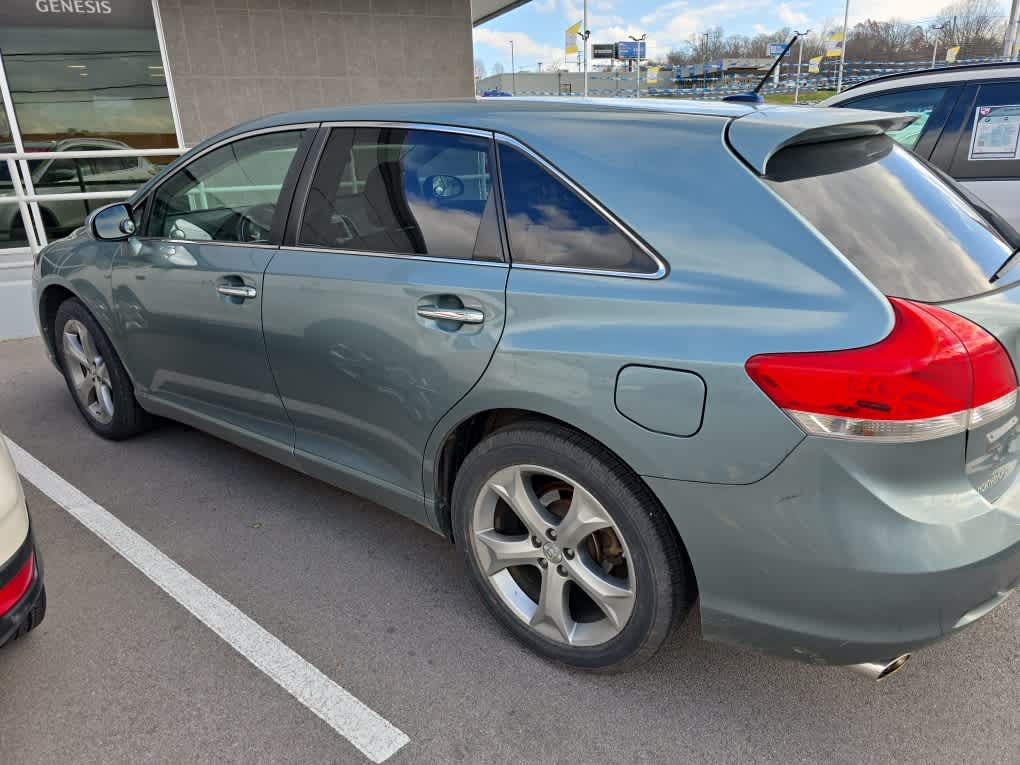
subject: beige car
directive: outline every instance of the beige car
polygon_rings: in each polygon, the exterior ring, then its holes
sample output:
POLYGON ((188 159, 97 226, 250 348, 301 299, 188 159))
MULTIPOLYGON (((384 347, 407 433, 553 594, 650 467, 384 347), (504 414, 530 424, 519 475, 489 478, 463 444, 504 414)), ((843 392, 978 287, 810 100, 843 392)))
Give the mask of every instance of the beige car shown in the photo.
POLYGON ((0 645, 23 635, 40 624, 45 614, 46 602, 41 563, 34 544, 24 493, 5 440, 0 433, 0 645))

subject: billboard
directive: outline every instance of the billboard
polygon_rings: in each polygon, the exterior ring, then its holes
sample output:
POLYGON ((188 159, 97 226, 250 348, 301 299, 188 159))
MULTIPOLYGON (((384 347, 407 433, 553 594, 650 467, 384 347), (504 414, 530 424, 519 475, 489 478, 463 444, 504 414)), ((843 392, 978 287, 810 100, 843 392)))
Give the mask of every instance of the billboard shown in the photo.
POLYGON ((772 58, 776 58, 782 55, 786 47, 786 43, 769 43, 767 55, 772 58))
POLYGON ((627 41, 616 43, 617 54, 616 57, 620 59, 642 59, 646 58, 646 43, 643 41, 627 41))
POLYGON ((616 58, 616 48, 615 44, 592 44, 592 57, 595 59, 612 59, 616 58))

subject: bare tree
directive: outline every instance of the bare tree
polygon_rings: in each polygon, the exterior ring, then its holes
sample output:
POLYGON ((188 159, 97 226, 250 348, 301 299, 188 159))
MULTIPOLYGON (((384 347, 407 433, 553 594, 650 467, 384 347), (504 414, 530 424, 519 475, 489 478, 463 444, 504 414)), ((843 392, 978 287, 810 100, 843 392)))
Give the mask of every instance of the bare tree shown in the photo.
POLYGON ((474 74, 475 78, 484 78, 486 75, 486 67, 482 59, 478 58, 474 58, 474 74))

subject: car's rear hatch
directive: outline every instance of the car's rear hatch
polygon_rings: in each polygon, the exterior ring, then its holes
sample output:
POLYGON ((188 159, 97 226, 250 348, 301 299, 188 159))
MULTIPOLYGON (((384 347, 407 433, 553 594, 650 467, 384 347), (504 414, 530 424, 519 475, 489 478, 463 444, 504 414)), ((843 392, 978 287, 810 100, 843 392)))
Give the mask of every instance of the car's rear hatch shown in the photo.
MULTIPOLYGON (((861 112, 831 123, 812 124, 815 117, 788 116, 771 121, 756 114, 734 120, 729 129, 730 145, 762 176, 762 180, 884 294, 923 304, 934 304, 970 320, 996 338, 1008 354, 1015 370, 1020 364, 1020 269, 1010 259, 1020 245, 1020 234, 982 208, 958 186, 881 133, 899 123, 861 112)), ((961 436, 966 476, 988 502, 994 503, 1016 482, 1020 447, 1019 410, 1015 404, 987 419, 974 418, 961 436)))

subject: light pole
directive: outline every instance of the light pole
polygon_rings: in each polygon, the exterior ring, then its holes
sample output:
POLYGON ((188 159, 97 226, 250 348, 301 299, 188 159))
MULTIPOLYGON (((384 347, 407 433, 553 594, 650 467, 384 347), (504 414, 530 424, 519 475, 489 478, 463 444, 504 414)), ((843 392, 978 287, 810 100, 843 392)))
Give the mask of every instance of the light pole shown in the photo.
POLYGON ((703 79, 702 87, 707 89, 707 72, 706 67, 708 56, 708 41, 710 34, 707 32, 701 34, 704 42, 703 51, 702 74, 703 74, 702 81, 703 79))
POLYGON ((516 96, 516 70, 515 66, 514 45, 514 40, 508 41, 511 49, 511 61, 512 81, 512 85, 513 95, 516 96))
POLYGON ((636 91, 636 97, 640 98, 640 85, 641 71, 640 67, 641 63, 641 55, 640 44, 646 40, 647 33, 643 33, 639 38, 632 35, 628 35, 629 39, 637 43, 637 61, 636 78, 637 82, 636 91))
POLYGON ((938 48, 939 33, 941 33, 949 24, 944 22, 942 25, 931 24, 929 28, 935 33, 933 36, 933 51, 931 68, 935 68, 938 48))
POLYGON ((839 68, 836 91, 837 94, 841 92, 844 70, 847 41, 848 22, 849 10, 849 4, 850 0, 845 0, 845 8, 843 30, 841 45, 839 68))
POLYGON ((1009 61, 1015 61, 1017 57, 1018 27, 1020 24, 1020 0, 1013 0, 1011 6, 1010 14, 1004 38, 1004 43, 1003 58, 1009 61))
POLYGON ((590 31, 588 27, 588 1, 584 0, 583 5, 583 17, 582 21, 583 35, 584 70, 583 91, 583 95, 586 99, 589 94, 588 75, 589 71, 588 48, 588 42, 590 35, 590 31))
POLYGON ((798 57, 796 74, 795 91, 794 103, 799 103, 799 94, 802 72, 803 38, 813 30, 809 29, 803 32, 794 31, 794 35, 798 36, 798 57))

